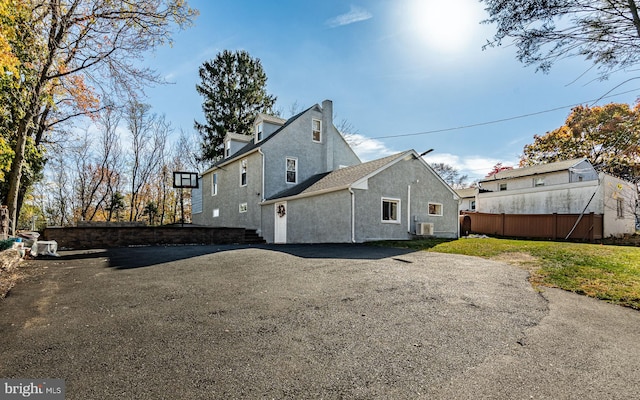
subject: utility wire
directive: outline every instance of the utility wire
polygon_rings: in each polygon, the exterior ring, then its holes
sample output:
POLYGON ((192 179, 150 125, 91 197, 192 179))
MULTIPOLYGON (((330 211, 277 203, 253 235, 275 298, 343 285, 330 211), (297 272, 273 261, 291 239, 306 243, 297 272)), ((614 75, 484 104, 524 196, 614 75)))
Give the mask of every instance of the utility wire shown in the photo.
POLYGON ((551 109, 506 118, 455 127, 432 130, 415 133, 390 135, 367 138, 370 139, 381 139, 416 136, 465 129, 481 126, 489 125, 508 121, 512 120, 525 118, 533 116, 578 106, 587 103, 597 102, 603 99, 617 96, 633 92, 640 90, 640 88, 636 88, 628 91, 618 93, 600 97, 601 98, 589 100, 575 104, 562 106, 551 109))

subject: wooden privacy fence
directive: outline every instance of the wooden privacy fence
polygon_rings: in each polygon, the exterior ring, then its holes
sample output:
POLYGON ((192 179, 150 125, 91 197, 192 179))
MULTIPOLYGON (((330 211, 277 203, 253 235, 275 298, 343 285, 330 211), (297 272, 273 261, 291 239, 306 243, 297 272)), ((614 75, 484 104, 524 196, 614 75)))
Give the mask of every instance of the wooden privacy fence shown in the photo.
POLYGON ((468 216, 471 222, 470 227, 470 233, 513 237, 558 239, 565 239, 578 220, 580 220, 568 239, 575 240, 586 240, 592 242, 603 238, 603 216, 599 214, 584 214, 581 219, 579 214, 494 214, 470 212, 461 212, 464 217, 468 216))

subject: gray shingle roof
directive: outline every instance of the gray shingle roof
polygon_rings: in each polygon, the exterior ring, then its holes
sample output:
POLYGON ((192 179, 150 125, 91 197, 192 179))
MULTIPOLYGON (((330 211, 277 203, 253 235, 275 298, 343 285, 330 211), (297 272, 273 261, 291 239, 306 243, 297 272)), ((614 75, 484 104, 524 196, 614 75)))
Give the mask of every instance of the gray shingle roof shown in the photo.
POLYGON ((587 159, 585 158, 578 158, 580 159, 575 159, 550 163, 531 166, 529 167, 517 168, 509 170, 504 170, 482 180, 480 182, 515 178, 519 177, 535 175, 552 172, 567 170, 572 167, 587 159))
POLYGON ((313 108, 318 106, 317 104, 313 106, 288 119, 284 124, 274 132, 258 143, 250 142, 228 158, 220 160, 216 162, 201 175, 203 175, 207 173, 215 168, 236 160, 240 158, 250 152, 260 147, 296 120, 302 115, 313 108))
POLYGON ((343 168, 326 173, 316 175, 288 190, 281 192, 266 200, 270 200, 301 195, 309 195, 315 192, 326 192, 347 187, 385 167, 394 161, 412 152, 408 151, 353 166, 343 168))

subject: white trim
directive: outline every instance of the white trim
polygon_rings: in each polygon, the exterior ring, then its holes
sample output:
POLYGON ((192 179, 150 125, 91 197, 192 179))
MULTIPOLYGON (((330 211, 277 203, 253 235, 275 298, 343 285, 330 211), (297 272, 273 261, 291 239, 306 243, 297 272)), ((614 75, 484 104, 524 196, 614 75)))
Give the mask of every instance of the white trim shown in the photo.
POLYGON ((322 143, 322 120, 314 118, 312 118, 312 141, 315 143, 322 143), (318 132, 319 136, 319 140, 316 140, 314 137, 314 132, 316 132, 316 130, 314 128, 315 122, 318 122, 318 126, 319 128, 318 132))
POLYGON ((441 203, 432 202, 428 202, 428 215, 431 216, 443 216, 443 204, 441 203), (432 205, 436 206, 436 211, 437 211, 439 207, 440 213, 436 213, 434 214, 430 213, 430 210, 429 210, 432 205))
POLYGON ((288 184, 297 184, 298 182, 298 158, 296 157, 292 157, 286 156, 285 159, 285 183, 288 184), (289 160, 293 160, 295 163, 295 170, 293 171, 295 174, 295 180, 291 183, 288 179, 288 171, 289 173, 288 164, 289 160))
POLYGON ((248 178, 247 171, 248 173, 248 165, 247 158, 245 158, 240 160, 239 166, 239 170, 240 186, 243 187, 247 186, 248 178), (243 165, 244 167, 244 173, 245 179, 244 183, 242 182, 243 170, 243 165))
POLYGON ((212 218, 218 218, 220 215, 220 209, 218 208, 214 208, 212 211, 212 218))
POLYGON ((262 141, 264 138, 264 122, 260 122, 255 125, 255 142, 253 143, 258 143, 262 141))
POLYGON ((401 218, 400 220, 401 212, 401 199, 397 198, 381 197, 380 209, 381 213, 381 222, 384 223, 397 224, 401 224, 401 218), (396 219, 391 220, 384 220, 384 202, 393 203, 397 203, 396 215, 396 219))

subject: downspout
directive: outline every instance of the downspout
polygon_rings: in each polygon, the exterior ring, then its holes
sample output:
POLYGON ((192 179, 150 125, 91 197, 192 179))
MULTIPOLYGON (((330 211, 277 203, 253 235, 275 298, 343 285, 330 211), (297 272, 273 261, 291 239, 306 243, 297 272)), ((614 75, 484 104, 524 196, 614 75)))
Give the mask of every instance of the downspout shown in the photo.
POLYGON ((351 242, 353 243, 357 242, 355 240, 355 194, 352 189, 353 188, 349 187, 349 191, 351 196, 351 242))
POLYGON ((411 185, 408 185, 407 192, 407 199, 408 197, 407 204, 407 229, 409 234, 411 234, 411 189, 411 185))
MULTIPOLYGON (((261 156, 262 160, 261 183, 261 203, 264 203, 265 199, 265 195, 264 191, 265 187, 265 156, 261 149, 262 148, 258 148, 258 152, 261 156)), ((260 205, 260 230, 259 234, 262 235, 263 215, 263 207, 264 206, 260 205)))
POLYGON ((265 196, 264 192, 265 186, 265 156, 261 149, 262 148, 258 148, 258 151, 262 158, 261 185, 261 202, 265 202, 265 196))

